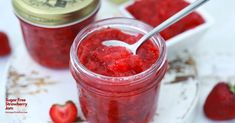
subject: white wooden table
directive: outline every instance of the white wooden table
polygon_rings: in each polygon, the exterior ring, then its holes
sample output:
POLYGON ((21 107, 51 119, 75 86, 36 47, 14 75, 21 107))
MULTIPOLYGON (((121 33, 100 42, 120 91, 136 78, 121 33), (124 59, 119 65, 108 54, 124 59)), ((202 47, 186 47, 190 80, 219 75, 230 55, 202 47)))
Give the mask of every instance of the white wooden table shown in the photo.
MULTIPOLYGON (((193 55, 197 61, 198 65, 199 75, 201 83, 201 93, 200 100, 198 108, 198 114, 195 119, 194 123, 218 123, 213 121, 207 120, 203 114, 202 108, 205 99, 207 95, 216 82, 220 80, 235 80, 235 19, 235 9, 234 4, 235 6, 235 0, 228 0, 224 1, 218 0, 211 0, 207 5, 203 6, 214 18, 216 22, 214 26, 210 30, 207 34, 199 43, 193 55)), ((13 52, 19 44, 23 43, 22 37, 18 21, 16 17, 14 16, 10 0, 0 0, 0 30, 4 31, 9 35, 13 49, 13 52)), ((0 58, 0 82, 2 82, 2 74, 6 65, 8 57, 0 58)), ((226 122, 218 122, 219 123, 235 123, 235 121, 228 121, 226 122)), ((106 9, 100 11, 110 11, 106 9)), ((0 90, 5 88, 4 87, 0 87, 0 90)), ((107 14, 107 15, 108 18, 111 15, 107 14)), ((0 122, 1 120, 1 114, 0 112, 0 122)), ((0 100, 0 103, 5 101, 0 100)), ((0 107, 0 110, 4 107, 0 107)), ((4 94, 1 93, 0 96, 4 94)))

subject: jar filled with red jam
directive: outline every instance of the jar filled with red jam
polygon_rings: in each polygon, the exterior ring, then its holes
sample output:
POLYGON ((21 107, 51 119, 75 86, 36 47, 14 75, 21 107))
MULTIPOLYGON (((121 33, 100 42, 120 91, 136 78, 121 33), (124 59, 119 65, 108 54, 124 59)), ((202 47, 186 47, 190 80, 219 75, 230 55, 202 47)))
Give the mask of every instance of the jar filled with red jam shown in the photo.
POLYGON ((69 65, 69 51, 74 39, 79 31, 85 26, 91 23, 95 18, 95 16, 98 11, 100 7, 100 0, 13 0, 12 3, 16 14, 19 19, 23 34, 27 50, 34 60, 43 66, 51 68, 67 68, 69 65))
POLYGON ((153 117, 156 110, 159 92, 160 83, 165 74, 167 69, 166 52, 166 48, 164 40, 159 35, 155 35, 141 46, 138 50, 136 56, 126 48, 119 46, 104 46, 101 42, 108 40, 119 40, 131 44, 135 43, 139 39, 145 34, 150 31, 152 27, 142 22, 136 20, 124 18, 114 18, 99 21, 92 24, 82 30, 77 36, 72 46, 70 54, 71 60, 70 66, 71 72, 77 83, 79 94, 79 99, 82 111, 86 119, 91 123, 148 123, 153 117))

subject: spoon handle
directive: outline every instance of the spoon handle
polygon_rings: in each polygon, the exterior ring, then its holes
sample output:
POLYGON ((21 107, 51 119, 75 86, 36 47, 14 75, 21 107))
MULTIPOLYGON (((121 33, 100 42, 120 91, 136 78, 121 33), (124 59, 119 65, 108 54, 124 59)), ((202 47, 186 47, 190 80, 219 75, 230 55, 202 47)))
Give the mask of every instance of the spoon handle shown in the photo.
POLYGON ((168 27, 178 21, 192 12, 197 8, 199 7, 208 1, 210 0, 198 0, 193 3, 189 5, 185 8, 168 19, 155 28, 147 34, 142 37, 139 41, 134 44, 133 43, 134 47, 138 48, 143 42, 151 37, 155 34, 160 33, 160 32, 168 27))

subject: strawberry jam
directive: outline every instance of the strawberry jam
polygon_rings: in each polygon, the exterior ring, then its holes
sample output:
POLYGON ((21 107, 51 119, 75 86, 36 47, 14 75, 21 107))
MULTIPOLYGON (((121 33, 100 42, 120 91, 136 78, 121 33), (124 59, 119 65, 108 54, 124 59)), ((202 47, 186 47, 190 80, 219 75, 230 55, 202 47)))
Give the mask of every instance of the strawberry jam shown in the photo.
POLYGON ((96 73, 108 76, 129 76, 137 74, 147 69, 157 60, 159 56, 159 52, 158 48, 151 43, 151 41, 148 41, 142 45, 139 49, 137 53, 137 55, 133 55, 130 51, 123 47, 108 47, 103 45, 102 42, 106 40, 120 40, 125 42, 131 44, 135 43, 139 38, 140 40, 141 35, 135 36, 131 36, 133 35, 126 34, 119 30, 110 28, 106 28, 108 29, 102 29, 91 34, 85 39, 84 39, 79 48, 78 52, 78 56, 82 64, 84 65, 90 70, 96 73))
MULTIPOLYGON (((128 11, 137 19, 147 23, 153 26, 153 27, 157 26, 167 19, 175 14, 184 8, 189 5, 189 3, 183 0, 138 0, 133 4, 128 7, 127 8, 128 11)), ((161 36, 166 40, 167 40, 190 29, 194 28, 204 23, 205 22, 203 18, 197 12, 193 12, 187 16, 171 26, 161 32, 161 36)))
POLYGON ((74 25, 73 25, 60 28, 45 28, 32 25, 27 23, 22 20, 21 23, 22 30, 25 41, 26 46, 29 53, 33 59, 41 65, 51 68, 67 68, 69 64, 69 51, 74 39, 79 31, 82 29, 83 25, 86 25, 90 23, 94 20, 94 16, 82 22, 74 25))
POLYGON ((151 27, 139 21, 130 19, 120 18, 114 18, 96 22, 81 31, 76 38, 71 49, 71 63, 70 68, 73 76, 77 82, 79 93, 79 99, 83 114, 90 123, 147 123, 152 119, 156 109, 159 91, 160 83, 165 74, 167 67, 166 56, 165 41, 157 35, 153 36, 150 40, 146 41, 138 50, 136 55, 134 55, 128 50, 126 48, 117 46, 113 47, 108 47, 103 45, 102 42, 108 40, 119 40, 131 44, 135 43, 144 34, 142 30, 147 32, 151 30, 151 27))

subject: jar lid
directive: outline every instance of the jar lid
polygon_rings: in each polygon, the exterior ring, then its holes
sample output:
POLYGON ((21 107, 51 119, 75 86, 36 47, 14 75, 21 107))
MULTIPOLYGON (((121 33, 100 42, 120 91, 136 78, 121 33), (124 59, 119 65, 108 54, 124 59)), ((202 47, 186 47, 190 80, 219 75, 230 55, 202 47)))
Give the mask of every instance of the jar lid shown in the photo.
POLYGON ((49 26, 57 26, 67 24, 81 20, 82 20, 97 10, 99 6, 100 2, 100 0, 13 0, 12 3, 15 10, 16 15, 22 19, 28 22, 35 24, 49 26))

